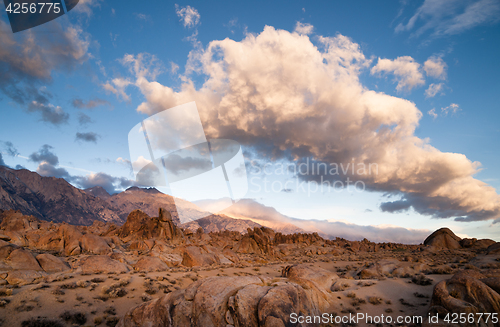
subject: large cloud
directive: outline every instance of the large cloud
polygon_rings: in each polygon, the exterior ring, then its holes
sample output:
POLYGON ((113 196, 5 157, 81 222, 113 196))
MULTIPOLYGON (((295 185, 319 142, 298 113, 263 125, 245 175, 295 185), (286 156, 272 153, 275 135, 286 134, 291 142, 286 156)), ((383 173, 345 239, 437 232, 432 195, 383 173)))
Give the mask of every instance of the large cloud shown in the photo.
POLYGON ((28 110, 32 112, 41 112, 42 120, 57 124, 67 120, 67 114, 60 108, 52 106, 48 103, 52 95, 39 85, 51 82, 52 71, 71 71, 89 58, 88 50, 89 42, 79 27, 71 25, 62 26, 58 21, 53 21, 42 26, 43 32, 36 33, 31 30, 13 34, 7 23, 0 19, 0 77, 0 91, 19 104, 29 106, 28 110))
MULTIPOLYGON (((442 152, 430 145, 427 140, 416 137, 414 133, 422 114, 412 102, 368 89, 359 82, 359 74, 372 63, 365 58, 358 45, 345 36, 317 37, 315 45, 307 35, 280 30, 267 26, 261 34, 249 34, 240 42, 228 39, 210 42, 206 49, 195 49, 191 54, 185 71, 202 75, 205 79, 200 87, 196 87, 191 75, 182 76, 183 83, 178 90, 161 84, 141 73, 137 74, 135 84, 147 99, 136 110, 149 115, 192 101, 196 101, 207 137, 234 139, 247 146, 249 150, 268 160, 302 160, 309 158, 316 162, 339 163, 378 164, 378 174, 356 173, 355 179, 364 181, 370 190, 399 194, 407 209, 411 207, 421 213, 443 218, 454 217, 460 220, 483 220, 500 217, 500 201, 495 189, 472 177, 480 168, 479 162, 471 162, 464 154, 442 152)), ((300 176, 306 179, 318 180, 320 176, 300 176)), ((137 64, 129 54, 127 64, 137 64)), ((395 206, 384 205, 385 210, 395 206)), ((144 71, 136 67, 135 72, 144 71)))

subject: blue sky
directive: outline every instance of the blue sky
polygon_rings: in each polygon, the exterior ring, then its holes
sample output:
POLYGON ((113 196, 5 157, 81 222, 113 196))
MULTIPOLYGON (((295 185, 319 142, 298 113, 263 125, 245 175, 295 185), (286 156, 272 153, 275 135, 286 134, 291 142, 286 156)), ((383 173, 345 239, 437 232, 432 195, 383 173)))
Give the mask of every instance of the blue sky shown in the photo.
MULTIPOLYGON (((132 178, 127 136, 132 127, 150 115, 176 105, 196 100, 207 135, 231 138, 241 142, 249 165, 252 159, 261 164, 312 158, 326 162, 340 162, 353 155, 357 162, 380 157, 382 151, 393 151, 396 161, 387 156, 377 162, 382 167, 391 167, 377 179, 360 177, 372 191, 315 193, 311 196, 295 189, 290 192, 257 192, 252 190, 246 195, 291 217, 342 221, 362 225, 393 225, 413 229, 434 229, 447 225, 462 236, 500 238, 500 199, 479 180, 490 186, 498 194, 500 190, 499 142, 500 64, 500 2, 492 0, 466 1, 461 0, 322 2, 289 1, 257 2, 149 2, 139 7, 135 2, 110 2, 87 0, 63 17, 27 31, 11 34, 5 12, 1 15, 0 36, 4 50, 0 51, 1 160, 10 167, 21 166, 40 173, 65 178, 78 187, 101 185, 112 191, 118 191, 130 185, 132 178), (248 100, 239 85, 259 82, 285 86, 272 92, 254 87, 256 100, 248 100), (319 127, 317 133, 302 121, 324 114, 330 119, 343 119, 345 124, 333 123, 326 130, 319 127), (303 108, 295 102, 288 108, 287 92, 293 89, 304 96, 303 108), (247 113, 262 104, 254 115, 268 133, 264 135, 249 120, 247 113), (425 141, 437 151, 426 149, 407 140, 409 135, 425 141), (363 134, 348 128, 359 119, 365 122, 363 134), (303 82, 304 78, 328 79, 313 88, 303 82), (200 56, 210 54, 209 45, 217 45, 222 51, 200 61, 200 56), (233 115, 223 110, 226 103, 243 110, 233 115), (246 53, 270 55, 262 60, 244 58, 246 53), (218 76, 214 66, 222 67, 235 75, 218 76), (383 126, 389 126, 390 136, 380 142, 383 126), (221 96, 211 102, 202 102, 210 92, 221 96), (336 146, 347 155, 325 153, 336 146), (304 67, 319 57, 325 57, 307 71, 304 67), (218 110, 219 121, 212 120, 209 110, 218 110), (425 186, 410 185, 414 176, 425 186), (272 122, 282 113, 286 123, 272 122), (223 84, 210 90, 212 80, 223 84), (265 76, 268 67, 275 75, 265 76), (377 136, 370 138, 367 128, 377 136), (190 82, 195 89, 185 89, 190 82), (364 136, 374 143, 364 143, 364 136), (451 158, 442 153, 456 153, 451 158), (478 200, 467 195, 469 190, 478 200), (163 95, 170 89, 171 97, 163 95)), ((274 180, 283 182, 291 176, 269 176, 274 180)))

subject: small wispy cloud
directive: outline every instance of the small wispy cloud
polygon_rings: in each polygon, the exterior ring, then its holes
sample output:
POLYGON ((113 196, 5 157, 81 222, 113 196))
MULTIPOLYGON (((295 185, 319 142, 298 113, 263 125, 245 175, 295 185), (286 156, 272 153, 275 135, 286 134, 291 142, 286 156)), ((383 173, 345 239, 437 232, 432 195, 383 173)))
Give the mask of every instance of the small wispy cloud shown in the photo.
POLYGON ((128 79, 120 78, 116 78, 104 84, 102 84, 103 89, 108 92, 115 94, 118 98, 128 102, 130 101, 130 97, 125 91, 126 87, 131 84, 132 84, 128 79))
POLYGON ((412 37, 418 37, 427 32, 430 32, 432 37, 438 37, 459 34, 480 25, 492 24, 498 22, 500 18, 500 2, 497 0, 481 0, 477 1, 459 0, 426 0, 416 11, 406 24, 402 23, 398 24, 395 29, 396 33, 415 30, 412 34, 412 37))
POLYGON ((455 114, 459 111, 461 110, 458 104, 454 103, 451 103, 449 106, 441 108, 442 113, 446 116, 448 113, 455 114))
POLYGON ((435 119, 439 116, 438 115, 436 112, 434 107, 433 109, 429 110, 428 113, 432 118, 433 116, 433 119, 435 119))
POLYGON ((392 60, 379 58, 377 63, 371 70, 372 75, 379 73, 390 73, 394 74, 397 85, 396 89, 398 92, 403 91, 410 91, 417 86, 424 85, 425 81, 423 75, 420 70, 420 64, 411 57, 409 56, 403 56, 392 60))
POLYGON ((150 21, 151 20, 151 16, 147 15, 148 14, 138 13, 134 13, 134 15, 137 19, 146 21, 150 21))
POLYGON ((430 86, 426 89, 425 94, 426 98, 431 98, 435 96, 442 91, 444 87, 444 83, 440 83, 436 84, 433 83, 429 85, 430 86))
POLYGON ((76 134, 75 141, 79 141, 88 142, 97 143, 98 138, 100 138, 101 137, 97 134, 93 132, 82 133, 78 132, 76 134))
POLYGON ((56 125, 60 125, 68 122, 69 118, 69 114, 64 111, 60 106, 55 106, 51 104, 45 104, 37 101, 33 101, 28 105, 27 110, 30 112, 36 112, 40 113, 41 117, 41 121, 47 122, 56 125))
POLYGON ((300 34, 308 35, 312 33, 314 29, 314 26, 310 24, 306 23, 302 23, 297 21, 296 24, 295 29, 294 31, 300 34))
POLYGON ((184 26, 188 28, 192 28, 196 26, 200 23, 200 19, 201 17, 198 11, 194 8, 190 6, 189 5, 185 7, 180 7, 177 3, 175 6, 177 15, 180 19, 184 26))
POLYGON ((106 106, 110 106, 111 104, 106 100, 98 98, 95 98, 86 102, 80 98, 76 98, 72 100, 72 104, 75 108, 82 109, 93 109, 96 107, 106 105, 106 106))
POLYGON ((79 114, 78 121, 79 125, 84 126, 85 126, 93 122, 90 116, 89 116, 85 114, 80 112, 79 114))

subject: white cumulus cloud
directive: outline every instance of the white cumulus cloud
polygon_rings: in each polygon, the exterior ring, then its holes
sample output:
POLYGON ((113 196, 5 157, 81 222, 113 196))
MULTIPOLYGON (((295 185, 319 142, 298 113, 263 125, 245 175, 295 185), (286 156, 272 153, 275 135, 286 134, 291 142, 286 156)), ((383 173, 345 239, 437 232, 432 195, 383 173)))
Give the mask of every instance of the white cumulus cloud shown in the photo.
POLYGON ((409 91, 418 86, 426 84, 424 78, 420 70, 420 64, 416 62, 411 56, 404 56, 403 57, 399 57, 393 60, 387 59, 381 59, 379 58, 377 63, 371 70, 371 74, 384 73, 390 73, 394 74, 397 84, 396 91, 403 91, 405 90, 409 91))
POLYGON ((313 25, 306 23, 297 22, 295 28, 295 32, 300 33, 298 34, 303 34, 307 35, 311 34, 314 28, 313 25))
POLYGON ((424 62, 424 70, 428 76, 440 79, 446 79, 446 73, 447 65, 443 60, 442 58, 433 56, 428 59, 428 60, 424 62))
MULTIPOLYGON (((195 100, 208 139, 217 138, 233 139, 243 144, 248 152, 267 160, 286 160, 299 162, 309 158, 317 162, 336 163, 378 163, 378 174, 357 174, 356 178, 364 182, 368 190, 401 194, 397 203, 387 202, 380 207, 385 211, 413 209, 419 213, 439 218, 453 217, 459 220, 486 220, 500 217, 500 199, 494 188, 473 177, 480 167, 480 163, 471 161, 463 154, 442 152, 414 134, 423 114, 413 102, 369 89, 360 82, 359 76, 370 64, 357 43, 342 35, 314 38, 316 44, 307 36, 266 26, 260 34, 248 34, 241 42, 228 39, 211 41, 206 48, 197 48, 190 54, 186 70, 197 77, 203 76, 204 83, 196 86, 191 75, 184 75, 180 87, 174 89, 138 73, 135 83, 146 99, 136 110, 149 115, 195 100)), ((418 65, 411 57, 401 57, 395 60, 380 60, 374 72, 392 72, 396 74, 400 88, 410 88, 423 84, 423 78, 418 65)), ((301 178, 314 180, 320 176, 302 176, 301 178)))

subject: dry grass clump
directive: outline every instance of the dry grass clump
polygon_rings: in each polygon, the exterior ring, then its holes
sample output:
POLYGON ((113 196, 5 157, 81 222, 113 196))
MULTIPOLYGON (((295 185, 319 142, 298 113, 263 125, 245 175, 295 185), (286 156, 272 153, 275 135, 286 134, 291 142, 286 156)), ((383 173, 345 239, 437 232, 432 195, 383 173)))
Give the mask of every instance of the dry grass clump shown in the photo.
POLYGON ((429 296, 424 294, 418 293, 420 292, 416 292, 414 293, 413 293, 415 297, 420 298, 429 298, 429 296))
POLYGON ((376 282, 370 281, 359 281, 357 285, 362 287, 366 287, 371 286, 376 284, 376 282))
POLYGON ((369 297, 368 302, 374 305, 378 305, 382 303, 383 301, 383 299, 379 297, 373 296, 371 297, 369 297))
POLYGON ((406 306, 413 307, 414 305, 406 301, 406 300, 402 298, 400 299, 399 300, 401 304, 406 306))
POLYGON ((4 288, 0 288, 0 296, 11 296, 13 293, 12 289, 4 288))
POLYGON ((354 297, 352 301, 351 299, 351 302, 350 302, 353 307, 356 307, 360 305, 361 304, 365 304, 366 302, 366 300, 356 297, 354 297))
POLYGON ((21 323, 21 327, 64 327, 64 325, 59 321, 55 320, 41 319, 36 319, 32 318, 24 321, 21 323))
POLYGON ((63 295, 66 293, 59 287, 56 288, 56 289, 52 291, 52 294, 57 295, 63 295))
POLYGON ((356 298, 356 294, 354 292, 350 292, 346 294, 346 297, 351 298, 356 298))
POLYGON ((109 298, 113 298, 122 297, 128 294, 128 292, 125 288, 121 287, 119 283, 115 283, 109 286, 103 286, 101 290, 101 291, 104 296, 108 296, 109 298))
POLYGON ((96 317, 94 319, 94 325, 99 325, 103 322, 104 318, 100 316, 96 317))
POLYGON ((105 315, 106 314, 113 315, 116 315, 116 308, 112 306, 108 307, 104 310, 105 315))
POLYGON ((96 277, 90 280, 93 283, 102 283, 107 279, 105 278, 100 277, 96 277))
POLYGON ((119 320, 119 318, 115 316, 111 316, 106 318, 106 326, 110 327, 114 327, 118 324, 119 320))
POLYGON ((0 308, 4 307, 11 302, 9 299, 0 299, 0 308))
POLYGON ((87 319, 85 313, 81 312, 74 312, 66 311, 60 315, 60 318, 66 322, 69 323, 78 325, 82 325, 86 323, 87 319))
POLYGON ((159 289, 150 279, 149 281, 145 281, 143 285, 146 293, 151 295, 156 294, 159 290, 159 289))
POLYGON ((429 278, 422 274, 420 274, 412 277, 412 282, 418 285, 424 286, 428 285, 432 285, 433 281, 433 280, 429 278))
POLYGON ((63 284, 59 285, 59 288, 64 289, 76 289, 78 287, 76 282, 72 282, 72 283, 63 284))
POLYGON ((130 284, 131 280, 131 278, 130 277, 126 277, 118 280, 118 284, 120 287, 124 287, 130 284))
POLYGON ((150 301, 152 298, 151 296, 147 294, 143 294, 141 297, 141 300, 144 302, 150 301))

